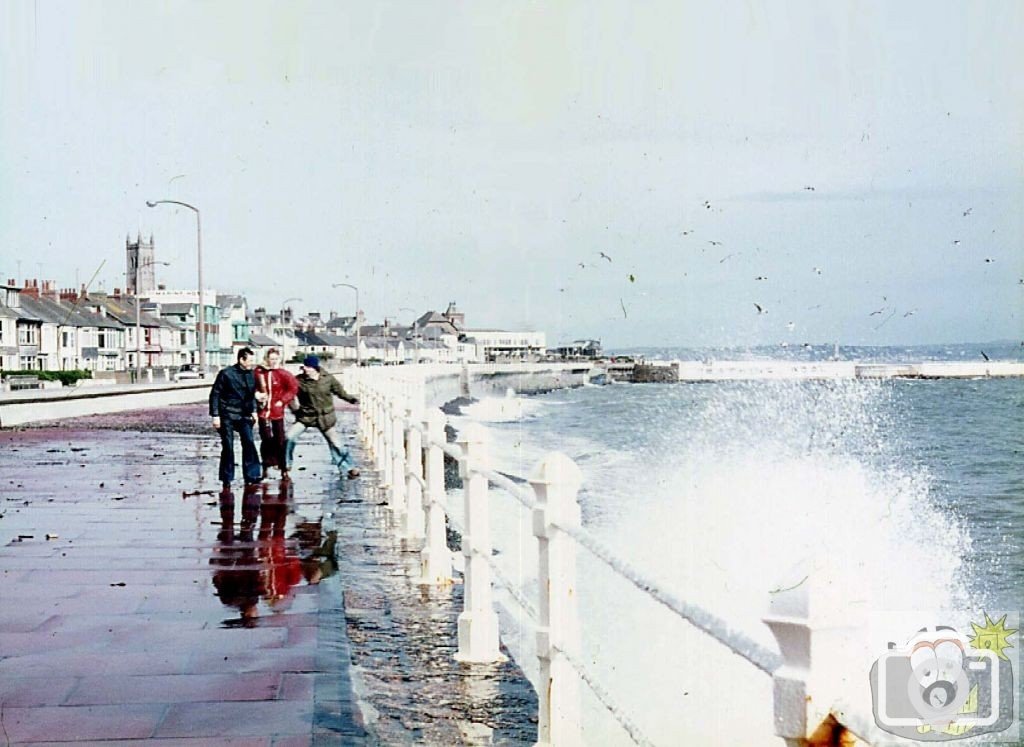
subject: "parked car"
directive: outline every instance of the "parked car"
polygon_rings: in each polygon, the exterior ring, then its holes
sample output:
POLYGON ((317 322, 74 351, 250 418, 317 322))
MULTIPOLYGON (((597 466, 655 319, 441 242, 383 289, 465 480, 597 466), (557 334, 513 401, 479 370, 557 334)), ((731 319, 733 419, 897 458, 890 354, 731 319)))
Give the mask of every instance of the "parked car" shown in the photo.
POLYGON ((180 381, 194 379, 200 379, 205 378, 205 373, 200 369, 199 364, 182 364, 174 375, 174 381, 180 381))

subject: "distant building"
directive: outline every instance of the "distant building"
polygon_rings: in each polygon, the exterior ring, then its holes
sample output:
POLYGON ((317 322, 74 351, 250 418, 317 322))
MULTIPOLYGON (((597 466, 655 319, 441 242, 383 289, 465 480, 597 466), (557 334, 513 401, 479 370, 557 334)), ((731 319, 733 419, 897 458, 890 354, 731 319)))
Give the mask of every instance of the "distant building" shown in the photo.
POLYGON ((479 358, 486 362, 505 360, 534 360, 546 354, 546 337, 544 332, 528 331, 521 332, 492 329, 466 330, 466 341, 476 344, 479 358))
POLYGON ((155 272, 155 245, 152 233, 148 242, 144 241, 140 232, 135 241, 132 241, 129 234, 126 238, 126 272, 127 294, 132 295, 143 295, 156 289, 155 272), (136 277, 138 277, 138 288, 136 288, 136 277))
POLYGON ((570 359, 595 359, 602 356, 601 340, 584 339, 586 340, 576 340, 570 343, 557 346, 553 351, 559 357, 570 359))

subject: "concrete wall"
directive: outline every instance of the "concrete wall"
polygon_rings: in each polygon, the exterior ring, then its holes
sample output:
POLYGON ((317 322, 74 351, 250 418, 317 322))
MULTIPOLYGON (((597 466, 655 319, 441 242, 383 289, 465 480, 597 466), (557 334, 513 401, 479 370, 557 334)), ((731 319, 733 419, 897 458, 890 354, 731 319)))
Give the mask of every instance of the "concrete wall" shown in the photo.
POLYGON ((203 402, 208 400, 210 383, 191 383, 146 387, 134 386, 130 387, 112 386, 97 387, 80 391, 76 387, 55 391, 37 391, 9 394, 0 399, 0 427, 10 427, 36 422, 167 406, 203 402))
POLYGON ((591 367, 590 363, 564 364, 510 363, 506 364, 473 364, 465 366, 450 366, 432 367, 426 372, 425 394, 426 404, 434 408, 459 397, 470 397, 478 399, 491 396, 502 396, 510 387, 518 393, 530 394, 556 389, 580 386, 586 383, 591 367))

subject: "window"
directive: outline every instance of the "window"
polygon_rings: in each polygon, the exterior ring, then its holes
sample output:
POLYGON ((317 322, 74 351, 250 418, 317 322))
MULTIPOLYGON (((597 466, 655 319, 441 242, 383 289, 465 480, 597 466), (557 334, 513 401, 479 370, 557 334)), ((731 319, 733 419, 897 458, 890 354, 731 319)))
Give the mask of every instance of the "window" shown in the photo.
POLYGON ((20 345, 38 345, 38 335, 39 331, 38 327, 25 325, 18 326, 18 340, 20 345))
POLYGON ((20 370, 32 370, 34 362, 34 356, 20 356, 19 361, 19 366, 20 370))
POLYGON ((71 348, 75 346, 75 333, 74 329, 69 331, 63 331, 61 338, 61 344, 63 348, 71 348))

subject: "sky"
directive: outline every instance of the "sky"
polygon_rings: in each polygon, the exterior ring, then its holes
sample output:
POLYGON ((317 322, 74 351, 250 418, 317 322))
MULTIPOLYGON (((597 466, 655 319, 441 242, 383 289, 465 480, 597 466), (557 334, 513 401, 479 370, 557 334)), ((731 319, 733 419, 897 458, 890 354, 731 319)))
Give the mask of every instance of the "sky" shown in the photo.
POLYGON ((145 207, 145 200, 176 199, 202 209, 204 284, 274 310, 290 297, 297 310, 353 312, 356 284, 365 315, 404 322, 455 300, 469 326, 545 330, 549 344, 596 337, 607 347, 833 343, 876 345, 1024 339, 1024 5, 1019 2, 477 2, 241 2, 8 0, 0 5, 0 276, 51 279, 59 286, 124 287, 124 236, 154 233, 158 281, 180 289, 197 285, 195 219, 189 210, 145 207))

